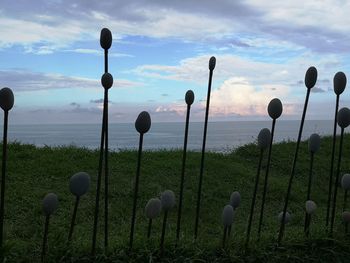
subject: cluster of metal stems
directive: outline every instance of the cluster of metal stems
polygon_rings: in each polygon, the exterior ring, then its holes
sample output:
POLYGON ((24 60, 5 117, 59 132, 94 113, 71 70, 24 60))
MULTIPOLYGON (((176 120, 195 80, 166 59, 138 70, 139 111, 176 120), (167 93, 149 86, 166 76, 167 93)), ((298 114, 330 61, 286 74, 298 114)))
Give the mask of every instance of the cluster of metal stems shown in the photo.
MULTIPOLYGON (((112 35, 108 28, 101 29, 100 43, 104 51, 104 73, 101 79, 101 83, 104 89, 104 98, 100 148, 96 189, 96 197, 93 228, 91 253, 95 256, 99 213, 99 208, 102 176, 104 171, 104 249, 108 250, 108 177, 109 173, 108 160, 108 90, 113 86, 113 77, 108 71, 108 51, 112 43, 112 35)), ((346 75, 339 71, 334 78, 334 90, 336 94, 336 101, 330 169, 326 224, 330 237, 332 237, 334 225, 342 154, 344 129, 350 125, 350 110, 346 108, 339 109, 339 98, 346 85, 346 75), (337 123, 341 130, 337 164, 335 175, 334 170, 337 123)), ((268 150, 257 233, 259 242, 262 230, 272 152, 273 141, 276 122, 281 115, 283 107, 281 101, 275 97, 268 105, 268 113, 272 120, 271 131, 266 128, 261 130, 258 137, 258 145, 260 152, 246 233, 246 246, 248 246, 250 237, 263 157, 266 150, 268 150)), ((280 228, 277 242, 279 246, 282 241, 286 224, 289 220, 288 206, 295 172, 306 113, 311 89, 315 86, 317 78, 317 71, 315 67, 310 67, 307 71, 305 77, 305 83, 307 91, 301 119, 297 141, 283 209, 280 215, 280 228)), ((0 209, 0 248, 3 244, 3 233, 7 146, 8 114, 14 103, 14 97, 12 91, 8 88, 2 88, 0 92, 0 106, 4 112, 3 150, 2 157, 1 192, 0 209)), ((137 207, 137 201, 141 168, 142 151, 144 134, 148 132, 151 126, 151 118, 147 111, 142 111, 135 121, 135 127, 139 134, 139 141, 137 165, 134 188, 132 213, 130 228, 129 245, 130 251, 133 246, 137 207)), ((209 76, 204 125, 197 198, 194 227, 194 239, 196 240, 198 235, 205 157, 206 140, 212 79, 216 63, 215 57, 211 57, 209 61, 209 76)), ((190 115, 191 106, 194 101, 194 93, 190 89, 185 96, 187 107, 181 171, 176 231, 176 245, 180 238, 184 183, 185 179, 186 158, 190 115)), ((152 219, 160 213, 160 209, 164 209, 164 215, 160 248, 163 253, 165 231, 168 212, 175 204, 173 191, 164 191, 161 200, 151 199, 147 205, 149 210, 149 221, 147 233, 147 238, 151 236, 152 219)), ((319 150, 320 138, 316 133, 310 137, 309 145, 310 157, 310 163, 304 230, 308 237, 311 220, 311 215, 317 207, 311 199, 311 191, 314 154, 319 150)), ((76 197, 68 238, 69 242, 72 238, 80 197, 87 192, 90 184, 90 176, 85 173, 78 173, 71 178, 70 190, 76 197)), ((57 209, 58 201, 56 194, 49 193, 44 199, 43 207, 46 217, 44 229, 42 252, 42 262, 46 253, 47 239, 50 215, 57 209)), ((223 213, 224 230, 223 241, 224 247, 227 238, 230 234, 235 210, 239 205, 240 197, 239 193, 231 196, 231 204, 225 207, 223 213)), ((345 185, 348 185, 345 192, 343 210, 346 211, 347 191, 350 187, 350 174, 349 179, 345 178, 345 185)), ((346 223, 345 232, 348 228, 348 223, 346 223)))

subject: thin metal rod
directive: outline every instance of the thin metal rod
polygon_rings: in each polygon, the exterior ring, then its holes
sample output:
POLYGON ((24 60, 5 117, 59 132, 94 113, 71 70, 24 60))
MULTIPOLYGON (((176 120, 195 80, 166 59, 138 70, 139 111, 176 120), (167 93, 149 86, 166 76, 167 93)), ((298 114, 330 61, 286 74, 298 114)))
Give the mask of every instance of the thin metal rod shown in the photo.
POLYGON ((105 203, 104 230, 104 241, 105 251, 107 251, 108 247, 108 207, 109 187, 108 189, 109 184, 108 175, 109 177, 108 154, 108 89, 105 89, 104 103, 105 115, 105 138, 104 157, 105 165, 104 163, 105 181, 105 203))
POLYGON ((305 220, 306 220, 305 224, 304 233, 305 231, 305 235, 308 239, 309 235, 311 222, 311 215, 309 214, 307 214, 305 220))
POLYGON ((340 96, 338 94, 336 97, 336 101, 335 114, 333 128, 333 137, 332 146, 331 159, 330 168, 329 179, 328 198, 327 205, 326 222, 326 226, 327 228, 329 224, 330 210, 331 201, 333 182, 334 165, 334 161, 336 142, 337 120, 337 117, 339 105, 339 100, 340 96))
POLYGON ((222 247, 225 248, 226 239, 227 233, 227 229, 228 231, 227 226, 224 226, 223 236, 222 243, 222 247))
MULTIPOLYGON (((308 185, 307 192, 306 201, 311 200, 311 191, 312 181, 313 173, 313 169, 314 153, 311 153, 310 156, 310 166, 309 170, 308 185)), ((305 235, 306 234, 309 224, 309 215, 305 210, 304 233, 305 231, 305 235)))
POLYGON ((3 140, 2 165, 1 186, 1 195, 0 216, 0 248, 2 248, 3 244, 3 234, 4 214, 5 194, 5 186, 6 174, 7 154, 7 141, 8 121, 8 111, 4 111, 4 119, 3 136, 3 140))
POLYGON ((149 239, 151 235, 152 221, 151 217, 149 220, 148 227, 147 235, 147 239, 149 239))
POLYGON ((46 253, 47 241, 48 232, 49 224, 50 215, 47 215, 45 220, 44 233, 42 246, 41 261, 42 262, 44 262, 45 257, 46 253))
POLYGON ((100 197, 101 179, 102 173, 103 157, 104 139, 105 131, 104 133, 105 125, 105 115, 103 110, 102 124, 101 135, 100 147, 99 158, 98 174, 97 176, 96 197, 95 203, 94 222, 93 228, 92 245, 92 250, 91 252, 94 257, 96 250, 96 243, 97 229, 99 213, 99 201, 100 197))
POLYGON ((347 205, 348 190, 345 190, 344 195, 343 207, 343 211, 346 211, 347 205))
POLYGON ((285 227, 285 218, 288 206, 289 199, 293 180, 295 173, 295 169, 298 155, 299 149, 305 118, 310 93, 311 89, 307 89, 307 91, 301 120, 296 148, 294 157, 293 162, 290 178, 288 185, 287 194, 286 192, 285 202, 283 210, 282 218, 279 231, 278 242, 278 246, 280 245, 283 238, 284 231, 285 227))
POLYGON ((343 142, 344 128, 342 128, 341 131, 339 149, 339 153, 338 157, 337 168, 335 177, 334 190, 333 200, 332 207, 331 219, 330 224, 330 230, 329 234, 331 238, 333 234, 333 229, 335 217, 336 203, 337 199, 337 195, 339 180, 340 168, 341 164, 342 154, 343 142))
POLYGON ((186 122, 185 126, 184 145, 183 150, 182 167, 181 171, 180 188, 179 200, 178 213, 177 222, 176 239, 176 243, 178 242, 180 235, 181 221, 182 209, 183 195, 184 179, 186 163, 187 146, 188 136, 189 123, 190 111, 191 106, 187 104, 186 122))
POLYGON ((136 215, 137 199, 139 183, 140 170, 142 153, 143 138, 143 134, 142 133, 140 134, 139 143, 138 156, 137 169, 134 188, 134 193, 133 206, 131 222, 130 238, 129 241, 129 247, 131 250, 133 245, 134 229, 136 215))
POLYGON ((163 255, 164 249, 164 240, 166 228, 167 217, 168 213, 166 210, 164 213, 163 223, 162 230, 161 238, 160 247, 160 251, 161 255, 163 255))
POLYGON ((260 213, 259 219, 258 232, 258 241, 260 241, 261 232, 262 228, 264 212, 265 202, 266 204, 266 198, 268 183, 268 179, 270 166, 272 149, 273 143, 274 133, 275 129, 276 119, 273 119, 272 124, 271 133, 271 137, 269 146, 267 163, 266 168, 264 180, 263 196, 262 197, 260 213))
POLYGON ((77 196, 75 202, 74 210, 73 211, 72 218, 71 222, 70 229, 68 237, 68 241, 71 241, 73 232, 74 230, 75 223, 77 211, 79 203, 80 198, 81 197, 77 196))
POLYGON ((205 153, 206 142, 207 128, 209 111, 210 99, 211 88, 212 82, 213 70, 210 70, 209 75, 208 88, 206 106, 205 118, 204 127, 203 140, 202 145, 201 160, 200 169, 199 182, 197 196, 196 214, 195 219, 194 239, 196 239, 197 238, 198 230, 199 217, 201 200, 201 196, 202 182, 203 178, 205 153))
POLYGON ((257 172, 255 180, 255 184, 253 194, 250 210, 250 212, 248 222, 246 240, 245 245, 247 246, 249 242, 250 237, 251 227, 254 211, 255 204, 256 200, 257 190, 258 190, 259 180, 261 168, 264 150, 262 148, 260 151, 260 155, 258 165, 257 172))

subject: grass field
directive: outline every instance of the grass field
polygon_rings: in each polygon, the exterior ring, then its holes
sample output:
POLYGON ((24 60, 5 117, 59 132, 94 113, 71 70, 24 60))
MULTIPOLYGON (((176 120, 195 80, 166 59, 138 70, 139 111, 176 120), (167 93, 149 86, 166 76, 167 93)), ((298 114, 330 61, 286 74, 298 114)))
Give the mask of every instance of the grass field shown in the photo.
MULTIPOLYGON (((41 204, 43 197, 51 191, 58 195, 60 204, 56 214, 51 217, 47 262, 122 262, 129 261, 142 262, 159 261, 158 249, 160 236, 161 218, 154 221, 154 227, 151 240, 146 241, 147 221, 144 215, 144 206, 149 198, 159 196, 162 191, 169 189, 174 191, 178 198, 182 150, 145 152, 142 161, 134 250, 131 254, 127 250, 132 204, 133 182, 136 169, 137 152, 133 151, 114 152, 110 154, 110 249, 106 255, 103 250, 103 208, 101 211, 100 226, 98 234, 99 244, 98 258, 90 258, 94 204, 98 158, 98 151, 72 147, 48 147, 38 148, 34 146, 11 143, 8 151, 9 157, 6 196, 5 224, 6 244, 3 252, 8 262, 36 262, 40 260, 40 256, 44 219, 41 204), (91 175, 92 183, 89 193, 81 199, 76 226, 71 245, 66 243, 74 199, 68 189, 69 177, 79 171, 85 171, 91 175)), ((288 142, 273 145, 272 159, 262 240, 258 243, 256 237, 257 216, 254 217, 250 250, 245 252, 243 248, 248 214, 253 188, 259 151, 256 145, 252 144, 241 147, 229 154, 207 153, 206 157, 198 242, 193 243, 193 233, 196 197, 200 159, 200 152, 189 152, 186 171, 181 239, 180 245, 175 248, 175 240, 177 207, 170 213, 166 235, 166 250, 162 260, 169 262, 197 261, 236 262, 243 261, 250 262, 259 261, 278 262, 283 261, 310 262, 348 262, 350 255, 350 238, 345 236, 340 217, 343 193, 340 188, 334 240, 328 240, 324 227, 327 197, 329 166, 331 150, 331 137, 322 138, 320 153, 315 156, 312 198, 319 206, 312 223, 310 240, 306 240, 303 233, 304 205, 306 196, 309 161, 307 142, 302 143, 288 211, 292 213, 292 221, 286 228, 283 246, 279 248, 275 246, 279 225, 277 221, 277 215, 282 209, 293 156, 296 143, 288 142), (232 191, 240 191, 243 200, 237 212, 230 243, 227 250, 220 249, 223 229, 221 222, 222 209, 228 202, 232 191)), ((346 134, 342 167, 342 172, 349 171, 350 145, 350 136, 346 134)), ((261 184, 256 206, 256 216, 260 208, 261 184)), ((260 176, 264 176, 265 165, 260 176)), ((143 141, 147 145, 147 135, 143 141)))

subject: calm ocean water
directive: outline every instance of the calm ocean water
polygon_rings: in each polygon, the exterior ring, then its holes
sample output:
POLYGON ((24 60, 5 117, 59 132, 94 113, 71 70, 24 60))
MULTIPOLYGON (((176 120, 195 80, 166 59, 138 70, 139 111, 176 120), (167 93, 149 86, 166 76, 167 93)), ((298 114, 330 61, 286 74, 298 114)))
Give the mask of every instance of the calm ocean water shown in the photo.
MULTIPOLYGON (((101 126, 98 124, 49 124, 45 125, 9 125, 9 140, 32 144, 39 146, 50 146, 73 145, 82 147, 95 148, 99 148, 100 132, 101 126)), ((207 145, 206 150, 221 152, 227 151, 248 143, 254 142, 261 128, 271 128, 271 121, 237 121, 233 122, 208 122, 207 145)), ((153 123, 151 128, 144 138, 144 149, 171 149, 183 147, 184 123, 153 123)), ((110 148, 114 150, 125 149, 136 149, 138 145, 138 134, 135 129, 133 123, 125 123, 121 124, 109 124, 109 142, 110 148)), ((292 140, 296 140, 300 121, 277 121, 275 132, 275 141, 292 140)), ((318 133, 321 135, 328 135, 332 134, 332 121, 328 120, 322 121, 314 121, 306 120, 303 132, 303 139, 307 139, 312 133, 318 133)), ((188 148, 192 150, 200 150, 203 136, 203 123, 197 122, 191 122, 189 130, 188 148)))

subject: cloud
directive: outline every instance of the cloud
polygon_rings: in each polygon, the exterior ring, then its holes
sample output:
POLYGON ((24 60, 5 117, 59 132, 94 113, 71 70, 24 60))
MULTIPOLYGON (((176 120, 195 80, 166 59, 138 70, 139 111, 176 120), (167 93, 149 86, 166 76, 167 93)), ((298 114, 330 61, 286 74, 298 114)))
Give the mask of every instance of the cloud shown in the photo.
MULTIPOLYGON (((274 91, 270 85, 264 86, 259 89, 253 86, 244 78, 233 77, 233 78, 228 79, 218 88, 212 91, 211 99, 210 114, 213 116, 229 115, 244 116, 266 116, 267 112, 267 106, 271 99, 277 97, 284 101, 290 93, 288 87, 282 85, 274 87, 274 91)), ((284 109, 284 114, 291 114, 294 112, 291 106, 284 109)))
MULTIPOLYGON (((100 99, 90 100, 90 103, 99 104, 103 104, 104 103, 104 99, 102 98, 100 99)), ((110 100, 108 100, 109 105, 110 104, 112 104, 115 103, 110 100)))
MULTIPOLYGON (((14 69, 12 70, 0 70, 0 82, 4 85, 10 87, 15 91, 32 91, 45 90, 58 89, 77 88, 96 89, 100 89, 101 85, 100 80, 92 79, 88 78, 71 76, 67 76, 59 74, 51 74, 38 72, 34 72, 29 70, 14 69)), ((127 88, 139 86, 143 85, 140 83, 131 81, 123 79, 118 79, 114 81, 113 87, 120 88, 127 88)))
MULTIPOLYGON (((76 48, 78 49, 65 50, 65 52, 72 52, 76 53, 87 54, 99 56, 103 56, 104 55, 103 50, 92 49, 82 48, 76 48)), ((121 53, 110 53, 109 51, 109 57, 134 57, 133 55, 121 53)))

